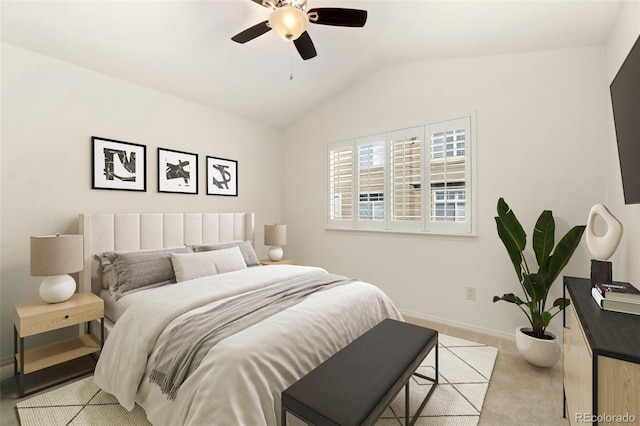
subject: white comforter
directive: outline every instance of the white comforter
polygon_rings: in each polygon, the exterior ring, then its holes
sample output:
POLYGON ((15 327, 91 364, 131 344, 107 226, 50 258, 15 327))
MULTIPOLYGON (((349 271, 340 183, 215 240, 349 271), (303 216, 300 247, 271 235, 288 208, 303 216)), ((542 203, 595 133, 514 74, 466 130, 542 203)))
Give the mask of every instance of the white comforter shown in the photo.
POLYGON ((131 306, 116 323, 106 342, 95 370, 94 381, 100 388, 114 395, 125 408, 131 410, 136 402, 144 408, 150 421, 155 425, 280 425, 280 393, 320 363, 385 318, 403 319, 398 310, 383 292, 374 286, 360 281, 313 294, 304 301, 220 342, 211 349, 196 371, 183 384, 173 402, 160 392, 159 386, 149 383, 148 375, 153 368, 157 348, 174 324, 174 319, 198 313, 211 303, 303 274, 323 270, 319 268, 285 265, 249 269, 192 280, 164 287, 149 299, 131 306))

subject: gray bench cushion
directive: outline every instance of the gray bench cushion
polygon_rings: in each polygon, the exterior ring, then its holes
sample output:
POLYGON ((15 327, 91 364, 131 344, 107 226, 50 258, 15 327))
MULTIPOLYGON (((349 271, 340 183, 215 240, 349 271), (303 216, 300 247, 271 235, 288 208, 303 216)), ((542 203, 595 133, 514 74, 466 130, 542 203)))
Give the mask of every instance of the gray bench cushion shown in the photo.
POLYGON ((374 423, 399 392, 437 342, 438 331, 390 319, 386 319, 345 347, 284 391, 282 395, 283 407, 309 422, 318 425, 339 425, 343 426, 369 424, 374 423))

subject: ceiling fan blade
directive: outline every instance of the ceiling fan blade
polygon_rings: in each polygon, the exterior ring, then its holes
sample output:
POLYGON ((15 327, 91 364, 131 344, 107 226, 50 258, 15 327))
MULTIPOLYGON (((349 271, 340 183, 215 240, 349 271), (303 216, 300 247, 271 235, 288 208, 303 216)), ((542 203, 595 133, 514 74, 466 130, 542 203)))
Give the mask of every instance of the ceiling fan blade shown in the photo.
POLYGON ((263 4, 263 0, 250 0, 260 5, 266 7, 270 7, 267 5, 263 4))
POLYGON ((301 36, 293 41, 296 48, 299 53, 304 60, 308 60, 318 55, 316 51, 313 43, 308 33, 305 31, 301 36))
POLYGON ((365 10, 338 8, 316 8, 308 11, 309 21, 315 23, 325 25, 353 27, 362 27, 365 25, 367 18, 367 11, 365 10))
POLYGON ((271 28, 267 25, 268 21, 264 21, 239 33, 231 38, 234 41, 238 43, 245 43, 253 39, 258 37, 271 30, 271 28))

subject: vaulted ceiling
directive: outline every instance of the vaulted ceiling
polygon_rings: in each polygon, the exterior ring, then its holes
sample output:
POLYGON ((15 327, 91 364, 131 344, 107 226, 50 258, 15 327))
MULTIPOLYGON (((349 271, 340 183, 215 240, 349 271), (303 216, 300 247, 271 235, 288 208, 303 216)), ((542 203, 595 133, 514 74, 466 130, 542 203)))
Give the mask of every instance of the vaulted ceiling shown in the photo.
POLYGON ((268 18, 270 10, 250 0, 208 1, 52 1, 2 0, 1 5, 2 40, 27 49, 278 128, 285 128, 361 79, 390 64, 413 61, 500 54, 600 45, 604 43, 619 8, 619 1, 510 1, 308 0, 308 8, 341 7, 365 9, 369 12, 365 28, 345 28, 311 24, 308 30, 318 53, 317 57, 303 62, 292 43, 281 39, 272 31, 243 45, 230 41, 233 35, 268 18))

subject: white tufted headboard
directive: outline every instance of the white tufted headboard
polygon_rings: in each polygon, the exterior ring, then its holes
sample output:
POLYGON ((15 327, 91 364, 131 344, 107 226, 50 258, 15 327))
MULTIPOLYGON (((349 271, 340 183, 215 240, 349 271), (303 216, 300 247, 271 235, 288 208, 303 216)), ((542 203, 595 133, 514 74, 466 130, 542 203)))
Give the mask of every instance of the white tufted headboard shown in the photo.
POLYGON ((111 214, 79 214, 79 232, 84 235, 84 270, 79 273, 79 290, 98 293, 102 287, 97 273, 98 265, 95 255, 108 251, 121 250, 157 249, 194 244, 212 244, 238 240, 248 240, 254 243, 254 213, 139 213, 111 214))

